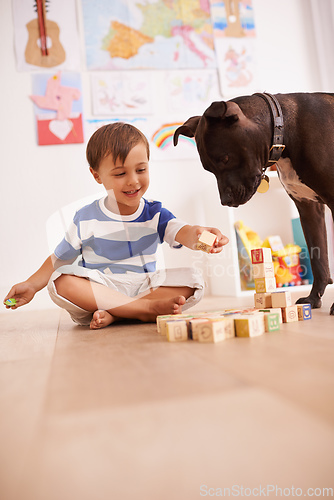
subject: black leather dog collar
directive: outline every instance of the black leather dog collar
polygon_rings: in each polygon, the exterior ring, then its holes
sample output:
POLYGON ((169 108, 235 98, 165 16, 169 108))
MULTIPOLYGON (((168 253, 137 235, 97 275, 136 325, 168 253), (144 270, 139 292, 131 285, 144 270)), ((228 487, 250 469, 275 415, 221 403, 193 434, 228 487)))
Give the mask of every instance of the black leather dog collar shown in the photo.
POLYGON ((277 162, 280 158, 285 147, 284 142, 284 126, 283 115, 281 107, 277 99, 272 95, 268 93, 256 93, 254 94, 264 99, 268 104, 270 108, 273 120, 273 124, 274 128, 273 134, 272 145, 269 152, 269 159, 267 164, 263 167, 263 171, 264 170, 277 162))

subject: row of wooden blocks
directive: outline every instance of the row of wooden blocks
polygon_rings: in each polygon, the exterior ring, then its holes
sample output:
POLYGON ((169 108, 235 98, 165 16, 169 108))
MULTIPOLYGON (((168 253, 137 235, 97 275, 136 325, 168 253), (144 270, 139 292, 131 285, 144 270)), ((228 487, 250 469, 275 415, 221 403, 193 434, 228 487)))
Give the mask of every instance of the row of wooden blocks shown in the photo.
POLYGON ((157 330, 161 335, 166 336, 168 341, 185 341, 190 339, 202 342, 219 342, 234 337, 253 337, 261 335, 266 332, 272 332, 280 330, 280 323, 309 319, 312 319, 308 311, 310 304, 303 304, 294 306, 258 309, 252 308, 241 310, 226 310, 222 311, 197 313, 193 315, 184 314, 159 316, 157 318, 157 330))

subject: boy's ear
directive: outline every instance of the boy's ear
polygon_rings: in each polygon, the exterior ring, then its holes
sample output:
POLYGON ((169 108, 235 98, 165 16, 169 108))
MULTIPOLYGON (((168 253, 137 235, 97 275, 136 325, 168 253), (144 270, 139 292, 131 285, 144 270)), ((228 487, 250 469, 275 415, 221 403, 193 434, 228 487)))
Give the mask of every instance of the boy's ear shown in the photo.
POLYGON ((102 184, 102 182, 99 175, 97 171, 93 170, 90 166, 90 171, 97 183, 102 184))

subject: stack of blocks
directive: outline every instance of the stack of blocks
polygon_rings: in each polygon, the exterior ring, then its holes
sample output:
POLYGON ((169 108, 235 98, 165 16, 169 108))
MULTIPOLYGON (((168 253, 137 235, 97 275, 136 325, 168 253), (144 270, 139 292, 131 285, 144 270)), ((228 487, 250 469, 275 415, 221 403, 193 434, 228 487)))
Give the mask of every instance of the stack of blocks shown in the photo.
MULTIPOLYGON (((186 341, 190 339, 206 343, 215 343, 235 337, 256 337, 268 332, 274 332, 280 330, 280 324, 294 321, 311 319, 311 304, 292 305, 291 293, 287 291, 277 291, 271 252, 271 248, 259 248, 251 251, 255 289, 254 301, 255 307, 244 309, 229 309, 207 312, 199 312, 192 314, 185 313, 173 315, 162 315, 157 317, 157 331, 171 342, 186 341)), ((199 241, 200 249, 209 253, 214 243, 214 239, 203 238, 199 241)))
POLYGON ((280 321, 286 323, 301 320, 306 320, 311 319, 312 315, 311 310, 311 304, 292 305, 291 291, 277 291, 271 252, 271 248, 260 248, 251 250, 251 255, 255 288, 254 302, 255 308, 266 313, 278 313, 280 317, 280 321))

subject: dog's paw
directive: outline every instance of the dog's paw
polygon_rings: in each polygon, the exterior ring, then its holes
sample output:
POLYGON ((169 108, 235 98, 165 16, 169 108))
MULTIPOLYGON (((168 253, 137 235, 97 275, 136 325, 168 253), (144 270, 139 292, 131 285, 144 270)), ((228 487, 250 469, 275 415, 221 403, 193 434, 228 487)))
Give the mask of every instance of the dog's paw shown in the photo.
MULTIPOLYGON (((312 309, 321 308, 322 304, 321 298, 319 297, 315 297, 310 295, 308 296, 299 298, 296 302, 296 304, 303 304, 307 303, 311 304, 311 307, 312 309)), ((334 315, 334 310, 333 313, 334 315)))
POLYGON ((330 309, 330 315, 334 315, 334 303, 333 303, 330 309))

